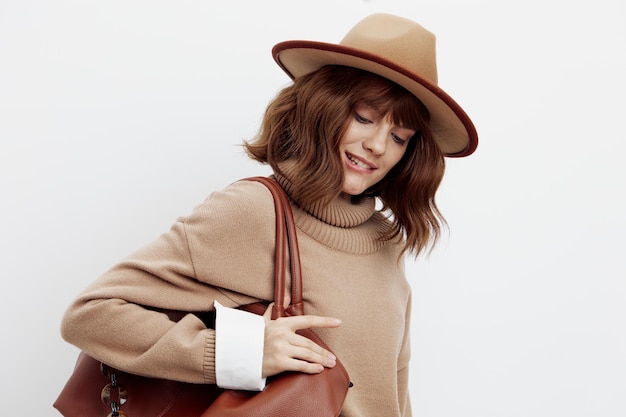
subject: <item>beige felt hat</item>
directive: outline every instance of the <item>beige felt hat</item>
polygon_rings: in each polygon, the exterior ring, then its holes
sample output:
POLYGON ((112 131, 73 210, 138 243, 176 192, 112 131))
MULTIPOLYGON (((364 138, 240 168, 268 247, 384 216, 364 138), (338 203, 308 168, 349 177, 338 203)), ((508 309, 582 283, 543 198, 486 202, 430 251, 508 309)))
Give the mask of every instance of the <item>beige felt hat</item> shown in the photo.
POLYGON ((469 117, 457 103, 438 86, 435 45, 435 36, 420 25, 408 19, 388 14, 378 13, 369 16, 358 22, 348 33, 339 44, 300 40, 285 41, 275 45, 272 51, 274 58, 280 67, 293 79, 307 74, 327 65, 340 65, 358 68, 380 75, 400 85, 412 93, 428 108, 434 138, 445 155, 451 157, 461 157, 471 155, 479 144, 476 130, 469 117))

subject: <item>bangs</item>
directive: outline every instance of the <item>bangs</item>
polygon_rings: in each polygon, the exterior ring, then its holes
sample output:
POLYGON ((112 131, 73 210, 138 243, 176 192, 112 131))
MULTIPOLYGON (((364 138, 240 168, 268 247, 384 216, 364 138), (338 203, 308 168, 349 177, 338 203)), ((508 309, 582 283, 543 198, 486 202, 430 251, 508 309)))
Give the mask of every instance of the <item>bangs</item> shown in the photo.
POLYGON ((403 127, 412 129, 418 132, 423 132, 425 128, 425 124, 429 119, 429 114, 427 109, 419 99, 402 87, 376 75, 371 74, 372 81, 362 91, 361 97, 357 98, 357 102, 365 104, 371 107, 380 115, 390 114, 393 123, 403 127))

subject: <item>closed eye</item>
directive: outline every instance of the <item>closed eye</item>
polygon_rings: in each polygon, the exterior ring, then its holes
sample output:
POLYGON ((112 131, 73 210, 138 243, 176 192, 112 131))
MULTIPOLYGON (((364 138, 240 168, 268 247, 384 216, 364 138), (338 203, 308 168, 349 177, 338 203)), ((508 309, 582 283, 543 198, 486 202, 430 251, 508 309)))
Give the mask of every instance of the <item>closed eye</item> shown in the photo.
POLYGON ((359 122, 360 123, 367 124, 372 123, 372 121, 360 115, 359 113, 355 112, 354 115, 355 120, 359 122))
POLYGON ((392 137, 395 142, 401 145, 405 145, 407 142, 408 141, 404 139, 393 133, 392 132, 392 137))

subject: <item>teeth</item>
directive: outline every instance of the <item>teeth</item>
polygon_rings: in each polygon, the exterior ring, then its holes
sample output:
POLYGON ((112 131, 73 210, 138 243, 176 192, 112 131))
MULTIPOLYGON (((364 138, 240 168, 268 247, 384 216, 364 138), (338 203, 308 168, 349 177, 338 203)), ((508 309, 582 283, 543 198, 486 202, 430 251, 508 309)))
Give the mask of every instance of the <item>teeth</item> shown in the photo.
POLYGON ((355 165, 356 165, 365 169, 372 169, 371 167, 367 165, 363 162, 352 157, 353 156, 348 155, 348 159, 355 165))

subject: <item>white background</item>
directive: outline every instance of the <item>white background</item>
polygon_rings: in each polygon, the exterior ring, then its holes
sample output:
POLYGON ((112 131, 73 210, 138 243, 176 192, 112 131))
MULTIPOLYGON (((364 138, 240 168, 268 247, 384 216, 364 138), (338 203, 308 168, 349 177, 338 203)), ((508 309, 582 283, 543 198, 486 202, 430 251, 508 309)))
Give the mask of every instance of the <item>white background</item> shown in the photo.
POLYGON ((62 313, 78 292, 115 262, 168 229, 177 216, 189 213, 208 193, 248 174, 266 174, 268 170, 247 160, 238 144, 254 135, 266 104, 288 80, 273 62, 269 51, 276 42, 295 38, 337 42, 362 16, 379 11, 401 14, 419 22, 438 35, 439 85, 463 106, 476 123, 481 141, 477 153, 467 159, 451 160, 438 200, 451 229, 431 256, 406 265, 414 295, 411 391, 415 417, 626 416, 626 298, 624 168, 625 133, 626 11, 622 1, 572 1, 358 0, 276 1, 0 0, 0 239, 2 332, 0 406, 5 416, 56 416, 51 405, 70 373, 78 350, 62 341, 58 333, 62 313))

